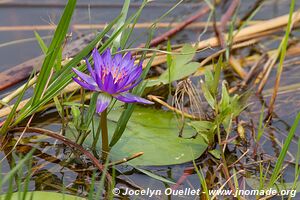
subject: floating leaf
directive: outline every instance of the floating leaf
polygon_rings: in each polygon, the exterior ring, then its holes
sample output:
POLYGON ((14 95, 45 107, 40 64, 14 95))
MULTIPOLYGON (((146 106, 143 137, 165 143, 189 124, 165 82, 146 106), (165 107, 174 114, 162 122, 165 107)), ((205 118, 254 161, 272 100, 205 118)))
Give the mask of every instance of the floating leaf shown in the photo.
MULTIPOLYGON (((173 113, 159 110, 137 107, 133 113, 121 138, 116 145, 113 146, 111 150, 111 154, 110 158, 114 161, 120 160, 124 158, 132 155, 138 152, 145 152, 142 156, 128 162, 133 165, 152 166, 167 165, 178 164, 190 161, 201 156, 208 146, 201 137, 191 138, 182 138, 178 137, 179 131, 176 118, 173 113)), ((109 120, 108 125, 110 138, 113 132, 116 127, 116 123, 121 114, 121 110, 114 110, 109 113, 108 118, 109 120)), ((191 137, 196 133, 191 127, 185 127, 183 132, 186 137, 191 137)), ((90 146, 92 143, 92 138, 90 134, 86 141, 86 145, 90 146)), ((99 117, 95 117, 95 129, 99 121, 99 117)), ((98 148, 100 151, 101 144, 99 141, 98 148)), ((72 133, 68 133, 69 137, 71 137, 72 133)))
POLYGON ((172 64, 169 67, 158 79, 149 81, 147 84, 148 87, 160 84, 167 84, 173 81, 179 80, 188 76, 192 74, 198 69, 199 65, 199 63, 195 62, 191 62, 194 56, 196 51, 195 48, 190 45, 184 45, 180 54, 176 54, 172 56, 172 63, 170 60, 167 62, 172 64))
MULTIPOLYGON (((26 196, 27 197, 23 199, 26 200, 64 200, 85 200, 85 198, 83 198, 66 194, 59 193, 55 192, 49 192, 35 191, 33 192, 27 192, 26 196)), ((17 192, 13 193, 10 199, 11 200, 19 200, 19 196, 23 197, 23 192, 17 192)), ((5 195, 0 195, 0 199, 4 199, 5 197, 5 195)))

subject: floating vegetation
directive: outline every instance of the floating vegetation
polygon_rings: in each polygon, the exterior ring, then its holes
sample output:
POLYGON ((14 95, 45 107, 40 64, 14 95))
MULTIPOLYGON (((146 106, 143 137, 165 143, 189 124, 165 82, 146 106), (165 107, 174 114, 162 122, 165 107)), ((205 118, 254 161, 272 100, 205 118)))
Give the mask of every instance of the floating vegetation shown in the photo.
MULTIPOLYGON (((0 23, 0 34, 28 31, 32 32, 33 38, 14 38, 10 41, 0 44, 0 50, 10 51, 17 45, 23 45, 22 55, 26 53, 26 46, 34 42, 39 45, 28 49, 34 52, 40 51, 42 55, 21 63, 21 54, 14 53, 14 59, 20 64, 0 72, 0 121, 0 199, 64 199, 68 200, 99 199, 260 199, 297 199, 300 191, 299 178, 300 147, 298 126, 300 118, 299 107, 299 34, 300 10, 296 1, 260 1, 246 2, 237 0, 223 1, 167 1, 161 2, 144 0, 137 3, 126 0, 122 3, 92 2, 88 5, 74 0, 68 0, 66 4, 51 2, 30 2, 6 1, 0 4, 0 9, 9 16, 12 9, 31 9, 35 12, 46 6, 55 11, 65 5, 58 22, 51 19, 51 25, 40 25, 5 26, 0 23), (283 15, 271 11, 272 3, 283 15), (101 16, 94 13, 94 9, 101 10, 101 16), (106 22, 98 23, 98 16, 106 22), (46 29, 55 31, 45 35, 46 29), (191 15, 183 20, 182 15, 191 15), (109 23, 108 17, 115 17, 109 23)), ((8 59, 1 54, 4 67, 8 59)))

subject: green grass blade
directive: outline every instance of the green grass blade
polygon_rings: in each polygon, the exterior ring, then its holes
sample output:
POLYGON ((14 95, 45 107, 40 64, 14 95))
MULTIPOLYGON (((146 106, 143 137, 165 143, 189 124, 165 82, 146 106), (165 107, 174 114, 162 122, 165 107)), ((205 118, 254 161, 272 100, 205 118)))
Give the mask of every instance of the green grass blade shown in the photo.
POLYGON ((40 47, 44 54, 47 54, 48 49, 47 45, 46 45, 41 37, 38 32, 34 31, 34 34, 37 40, 40 47))
MULTIPOLYGON (((114 133, 110 143, 110 147, 114 146, 118 141, 121 137, 125 129, 131 115, 134 109, 135 104, 128 104, 126 109, 124 110, 117 123, 117 126, 114 133)), ((144 79, 151 66, 152 61, 154 60, 155 54, 151 57, 151 58, 147 64, 146 68, 143 73, 142 75, 142 79, 144 79)), ((141 84, 133 90, 133 93, 137 95, 141 95, 144 90, 145 86, 145 84, 141 84)))
POLYGON ((210 198, 207 184, 201 167, 200 165, 198 170, 198 168, 194 160, 193 159, 193 164, 198 177, 204 192, 207 200, 210 200, 210 198))
MULTIPOLYGON (((169 96, 171 96, 171 91, 172 93, 171 88, 172 84, 171 79, 172 81, 171 74, 171 70, 172 60, 172 56, 171 54, 167 54, 166 61, 167 59, 168 75, 168 79, 169 85, 168 83, 169 91, 169 96)), ((169 39, 167 42, 167 51, 170 52, 172 51, 171 47, 171 43, 169 39)))
POLYGON ((97 189, 98 190, 95 197, 97 199, 101 199, 102 195, 103 197, 103 191, 104 193, 106 175, 108 170, 108 165, 109 159, 107 159, 105 164, 104 165, 104 169, 101 175, 101 176, 97 189))
MULTIPOLYGON (((121 137, 125 129, 131 115, 134 109, 135 104, 129 104, 123 112, 120 117, 117 123, 117 126, 114 132, 113 136, 109 145, 111 147, 115 145, 121 137)), ((154 53, 153 55, 147 64, 146 68, 143 71, 141 78, 143 81, 146 77, 146 76, 150 69, 152 61, 154 60, 156 54, 154 53)), ((140 84, 135 88, 133 89, 133 93, 139 95, 141 95, 144 90, 146 83, 144 85, 140 84)), ((154 28, 152 28, 149 35, 148 39, 145 46, 148 47, 149 47, 152 37, 154 33, 154 28)), ((142 56, 140 60, 144 60, 146 53, 146 51, 142 56)))
POLYGON ((28 85, 31 79, 33 74, 32 74, 29 79, 25 85, 25 86, 21 92, 11 111, 5 121, 3 125, 0 130, 0 135, 2 135, 6 134, 7 130, 8 130, 9 126, 12 122, 14 118, 18 107, 28 87, 28 85))
MULTIPOLYGON (((138 21, 138 19, 139 19, 143 9, 147 3, 147 0, 144 0, 142 4, 138 10, 135 14, 134 21, 133 19, 132 26, 122 32, 122 37, 120 43, 121 49, 126 49, 126 47, 124 46, 126 46, 129 39, 133 31, 135 26, 138 21)), ((130 44, 129 44, 127 48, 129 48, 133 45, 134 41, 138 38, 134 38, 136 39, 130 44)))
POLYGON ((300 118, 300 111, 297 115, 295 120, 284 143, 283 148, 281 151, 276 163, 276 164, 269 182, 268 187, 268 188, 273 186, 277 179, 282 167, 283 162, 291 142, 297 129, 300 118))
POLYGON ((257 133, 256 142, 259 142, 261 137, 262 137, 264 130, 265 126, 263 125, 264 115, 264 104, 262 107, 260 116, 259 121, 258 129, 257 133))
POLYGON ((35 104, 39 101, 41 97, 45 87, 55 61, 61 45, 67 33, 76 4, 76 0, 69 0, 68 3, 65 8, 63 14, 57 27, 52 40, 48 49, 47 54, 42 65, 42 66, 36 85, 34 92, 32 103, 35 104))
POLYGON ((155 174, 150 171, 142 169, 136 166, 130 165, 133 167, 144 174, 156 180, 158 180, 165 183, 170 184, 176 184, 176 183, 165 178, 161 176, 155 174))
POLYGON ((32 149, 29 153, 27 153, 25 157, 20 160, 15 167, 11 169, 11 171, 6 174, 2 180, 0 187, 1 189, 3 185, 4 184, 8 181, 12 179, 12 178, 15 174, 16 173, 17 173, 20 168, 24 166, 24 165, 32 156, 35 150, 36 149, 32 149))
MULTIPOLYGON (((125 0, 123 6, 122 10, 121 11, 121 16, 116 25, 116 27, 113 33, 114 35, 125 23, 126 19, 130 3, 130 0, 125 0)), ((116 51, 121 45, 121 43, 122 33, 118 35, 113 42, 113 51, 116 51)))
POLYGON ((289 17, 288 22, 286 29, 285 35, 278 49, 280 49, 277 51, 281 53, 280 54, 279 64, 277 68, 276 78, 274 88, 273 94, 270 103, 268 112, 269 116, 273 111, 274 106, 278 90, 280 83, 281 75, 283 70, 283 66, 287 49, 289 37, 291 31, 292 25, 292 18, 295 6, 295 0, 291 0, 290 7, 289 17))
POLYGON ((221 71, 223 63, 223 59, 222 55, 221 55, 218 60, 218 62, 216 66, 215 64, 215 69, 213 82, 212 89, 212 93, 214 96, 215 97, 217 96, 219 83, 220 79, 221 71))
MULTIPOLYGON (((78 54, 68 63, 55 75, 54 74, 53 80, 50 84, 43 98, 35 104, 32 103, 32 100, 26 104, 24 108, 20 111, 20 115, 16 120, 13 125, 15 125, 34 112, 43 105, 52 100, 54 96, 55 96, 72 81, 73 73, 71 72, 72 68, 76 66, 83 58, 91 52, 91 51, 102 38, 106 35, 108 31, 110 31, 114 24, 118 19, 120 17, 118 17, 110 23, 104 30, 95 37, 95 39, 91 42, 78 54)), ((83 70, 86 65, 81 65, 78 70, 83 70)))

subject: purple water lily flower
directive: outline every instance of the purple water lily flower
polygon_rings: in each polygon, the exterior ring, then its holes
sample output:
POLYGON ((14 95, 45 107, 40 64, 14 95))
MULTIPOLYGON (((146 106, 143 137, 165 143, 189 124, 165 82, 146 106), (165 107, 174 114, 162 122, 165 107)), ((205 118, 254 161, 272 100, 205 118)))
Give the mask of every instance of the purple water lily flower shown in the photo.
POLYGON ((135 103, 152 104, 154 103, 145 99, 134 95, 127 92, 141 82, 140 78, 142 71, 142 64, 134 65, 134 60, 130 52, 125 54, 123 57, 121 53, 116 54, 113 58, 108 48, 101 56, 98 52, 96 48, 92 51, 92 55, 94 62, 94 70, 86 59, 87 68, 91 75, 91 76, 81 72, 74 68, 73 67, 73 71, 77 74, 80 79, 74 77, 73 80, 86 89, 93 91, 100 92, 97 101, 96 111, 99 113, 105 110, 111 102, 112 98, 116 98, 120 101, 127 103, 135 103))

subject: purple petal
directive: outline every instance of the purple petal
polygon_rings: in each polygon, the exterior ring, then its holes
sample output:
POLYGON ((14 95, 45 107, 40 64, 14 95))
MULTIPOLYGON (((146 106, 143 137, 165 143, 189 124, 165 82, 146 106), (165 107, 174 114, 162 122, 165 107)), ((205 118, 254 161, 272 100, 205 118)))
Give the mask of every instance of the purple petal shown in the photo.
MULTIPOLYGON (((127 84, 128 86, 128 80, 130 77, 131 76, 126 76, 124 77, 116 83, 117 85, 117 90, 115 91, 119 91, 122 90, 127 84)), ((120 92, 115 92, 118 93, 120 92)))
MULTIPOLYGON (((142 72, 142 68, 137 67, 133 73, 122 79, 123 80, 118 83, 118 94, 122 89, 122 93, 123 92, 127 90, 130 90, 125 88, 129 88, 127 87, 133 84, 132 83, 136 82, 136 81, 140 76, 142 72)), ((139 83, 135 84, 136 85, 139 83)), ((133 88, 132 86, 131 88, 133 88)))
POLYGON ((133 84, 122 88, 117 91, 116 93, 121 93, 129 90, 133 88, 139 84, 142 80, 143 79, 141 79, 137 81, 133 84))
POLYGON ((125 54, 123 58, 123 59, 124 64, 128 64, 126 63, 132 60, 132 58, 131 60, 132 56, 130 52, 129 52, 125 54))
POLYGON ((96 82, 98 86, 99 90, 100 89, 101 91, 103 86, 102 81, 100 77, 96 75, 95 79, 96 77, 96 82))
POLYGON ((127 103, 135 103, 150 104, 154 104, 154 103, 150 101, 135 95, 128 93, 123 93, 119 94, 113 96, 120 101, 127 103))
POLYGON ((92 53, 92 55, 94 62, 94 67, 96 75, 96 76, 100 77, 100 80, 102 76, 101 72, 102 74, 102 68, 103 62, 101 57, 97 49, 95 47, 92 53))
POLYGON ((141 75, 143 70, 141 66, 136 67, 134 70, 132 70, 129 75, 130 76, 125 85, 125 86, 129 84, 130 84, 138 79, 141 75))
POLYGON ((130 53, 126 53, 122 59, 120 66, 122 70, 125 70, 126 72, 130 71, 130 70, 134 64, 134 59, 131 58, 131 54, 130 53))
POLYGON ((111 101, 112 97, 109 95, 105 93, 101 93, 98 95, 96 107, 96 112, 99 113, 103 112, 109 105, 111 101))
POLYGON ((121 53, 117 53, 116 55, 115 53, 114 60, 113 58, 114 63, 116 66, 120 66, 120 65, 122 61, 122 54, 121 53))
POLYGON ((86 74, 74 68, 72 68, 73 70, 78 76, 79 77, 88 84, 90 85, 97 86, 97 85, 94 79, 86 74))
POLYGON ((113 66, 112 67, 113 63, 111 54, 110 49, 111 48, 107 48, 103 54, 102 56, 103 60, 104 67, 106 67, 110 72, 111 70, 111 69, 113 66))
POLYGON ((98 88, 96 86, 88 84, 79 80, 80 79, 74 78, 73 79, 74 81, 84 88, 92 91, 98 91, 98 88))
POLYGON ((132 59, 128 60, 123 61, 122 66, 123 70, 124 69, 129 75, 130 73, 134 68, 134 60, 132 59))
POLYGON ((114 94, 115 92, 115 86, 113 77, 111 73, 110 73, 105 77, 104 82, 102 87, 103 91, 104 91, 110 94, 114 94))
POLYGON ((95 73, 90 64, 87 58, 85 58, 85 63, 86 61, 87 68, 91 75, 94 80, 96 80, 95 75, 95 73))

